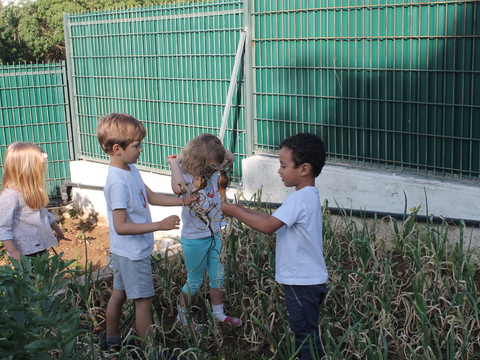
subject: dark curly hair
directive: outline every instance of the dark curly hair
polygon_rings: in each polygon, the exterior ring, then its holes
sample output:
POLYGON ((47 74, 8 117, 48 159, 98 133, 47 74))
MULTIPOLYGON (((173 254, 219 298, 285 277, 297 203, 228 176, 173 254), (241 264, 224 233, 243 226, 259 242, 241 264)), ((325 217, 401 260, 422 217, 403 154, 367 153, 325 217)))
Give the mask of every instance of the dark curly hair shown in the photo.
POLYGON ((326 158, 326 153, 324 143, 317 135, 310 133, 300 133, 289 137, 282 141, 279 146, 280 149, 285 147, 291 150, 292 154, 292 159, 295 164, 295 168, 305 163, 309 163, 312 167, 312 172, 315 178, 321 173, 321 171, 325 164, 326 158))

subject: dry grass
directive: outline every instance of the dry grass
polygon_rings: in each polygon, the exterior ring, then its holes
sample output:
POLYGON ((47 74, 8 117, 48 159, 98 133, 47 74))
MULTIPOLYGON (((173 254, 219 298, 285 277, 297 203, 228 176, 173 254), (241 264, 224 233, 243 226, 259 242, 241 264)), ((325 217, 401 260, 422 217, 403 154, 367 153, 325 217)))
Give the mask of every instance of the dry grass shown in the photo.
POLYGON ((447 224, 437 225, 416 223, 414 212, 399 225, 392 219, 392 241, 396 247, 390 249, 385 242, 375 238, 375 231, 367 232, 366 228, 358 229, 355 223, 346 218, 343 228, 335 230, 329 226, 328 215, 326 221, 325 246, 327 261, 331 270, 330 293, 327 299, 323 326, 328 358, 369 359, 469 359, 478 356, 480 347, 479 301, 478 294, 480 286, 478 267, 471 252, 464 252, 464 237, 462 232, 458 243, 452 245, 447 239, 451 230, 447 224))
MULTIPOLYGON (((480 273, 472 251, 464 251, 465 236, 461 230, 458 243, 452 244, 447 240, 452 229, 446 224, 437 225, 416 223, 414 212, 400 222, 390 219, 392 228, 389 244, 376 236, 375 226, 361 226, 346 215, 335 222, 327 211, 324 218, 324 248, 326 261, 330 271, 329 292, 321 314, 320 325, 327 359, 475 359, 480 352, 479 294, 480 286, 480 273)), ((213 319, 209 303, 208 286, 202 289, 194 304, 193 315, 206 326, 201 333, 188 329, 180 329, 174 326, 177 300, 185 280, 185 267, 181 253, 153 260, 156 291, 154 299, 155 339, 152 348, 168 349, 169 353, 187 359, 290 359, 295 351, 293 339, 288 327, 288 316, 285 310, 282 287, 274 281, 275 237, 259 233, 235 221, 225 231, 223 259, 226 273, 226 310, 230 315, 241 316, 243 324, 238 330, 219 326, 213 319)), ((78 305, 84 309, 83 324, 90 330, 79 340, 89 348, 82 358, 102 359, 99 345, 103 337, 104 309, 109 293, 109 283, 96 283, 92 280, 89 288, 73 289, 78 305)), ((131 303, 125 306, 123 332, 124 337, 130 336, 133 323, 133 307, 131 303)), ((133 359, 141 350, 124 348, 118 359, 133 359)), ((251 201, 250 206, 258 208, 259 202, 251 201)))

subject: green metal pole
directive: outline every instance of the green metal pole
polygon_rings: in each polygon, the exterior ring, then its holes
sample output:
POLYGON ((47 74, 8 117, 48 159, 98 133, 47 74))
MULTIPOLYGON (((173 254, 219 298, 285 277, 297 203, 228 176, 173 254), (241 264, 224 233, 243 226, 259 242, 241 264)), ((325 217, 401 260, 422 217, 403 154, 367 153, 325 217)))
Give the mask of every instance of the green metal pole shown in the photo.
POLYGON ((67 85, 69 97, 70 109, 70 120, 72 125, 73 135, 73 150, 74 148, 73 156, 74 160, 78 160, 80 156, 81 152, 81 143, 77 112, 76 101, 76 96, 74 75, 74 67, 72 53, 72 49, 70 28, 69 13, 63 13, 64 29, 65 38, 66 58, 67 85))
POLYGON ((256 132, 255 119, 256 114, 254 93, 255 89, 254 53, 254 44, 252 40, 254 37, 254 24, 252 16, 254 4, 254 0, 244 0, 244 21, 246 33, 245 54, 244 62, 245 70, 245 129, 246 133, 245 140, 246 141, 245 148, 246 156, 249 157, 254 153, 254 146, 257 136, 256 132))

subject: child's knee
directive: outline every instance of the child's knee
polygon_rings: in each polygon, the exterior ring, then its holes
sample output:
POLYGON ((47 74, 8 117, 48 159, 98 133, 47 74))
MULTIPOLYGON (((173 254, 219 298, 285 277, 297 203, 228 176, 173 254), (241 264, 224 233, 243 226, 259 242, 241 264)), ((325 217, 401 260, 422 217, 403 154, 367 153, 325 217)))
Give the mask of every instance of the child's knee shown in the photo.
POLYGON ((126 292, 123 290, 119 290, 114 288, 110 297, 109 302, 116 303, 123 303, 126 299, 126 292))
POLYGON ((192 296, 196 295, 196 294, 200 288, 201 284, 187 282, 183 287, 182 290, 183 293, 187 295, 192 296))
POLYGON ((223 277, 218 277, 216 278, 211 278, 210 281, 210 288, 212 288, 219 289, 224 287, 224 281, 223 277))
POLYGON ((144 311, 146 310, 151 311, 151 309, 153 301, 152 302, 153 298, 151 297, 147 298, 145 298, 135 299, 135 306, 137 311, 144 311))

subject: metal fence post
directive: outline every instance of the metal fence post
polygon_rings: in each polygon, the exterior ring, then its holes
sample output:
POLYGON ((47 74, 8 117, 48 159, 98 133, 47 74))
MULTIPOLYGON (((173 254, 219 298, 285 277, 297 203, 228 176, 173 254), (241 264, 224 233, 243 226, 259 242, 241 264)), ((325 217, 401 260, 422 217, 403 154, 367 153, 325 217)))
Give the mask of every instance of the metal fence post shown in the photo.
POLYGON ((65 39, 66 59, 67 87, 68 91, 69 113, 70 120, 73 132, 73 160, 78 160, 81 149, 80 128, 79 130, 76 102, 76 93, 74 77, 74 63, 72 57, 72 50, 70 26, 69 15, 68 13, 63 13, 64 29, 65 39))
POLYGON ((250 156, 254 153, 257 136, 255 122, 256 113, 255 108, 255 98, 254 94, 255 88, 254 53, 254 44, 252 40, 254 37, 254 24, 252 16, 254 5, 254 0, 244 0, 244 22, 246 33, 246 39, 244 63, 245 85, 245 129, 246 133, 245 140, 246 142, 245 147, 246 157, 250 156))
POLYGON ((73 144, 73 136, 74 132, 72 128, 72 118, 69 94, 70 94, 70 90, 68 87, 69 83, 67 77, 67 73, 68 69, 65 61, 62 61, 62 77, 64 85, 63 90, 65 102, 66 103, 65 112, 66 123, 68 143, 69 155, 70 159, 75 159, 75 152, 74 148, 75 144, 73 144))

